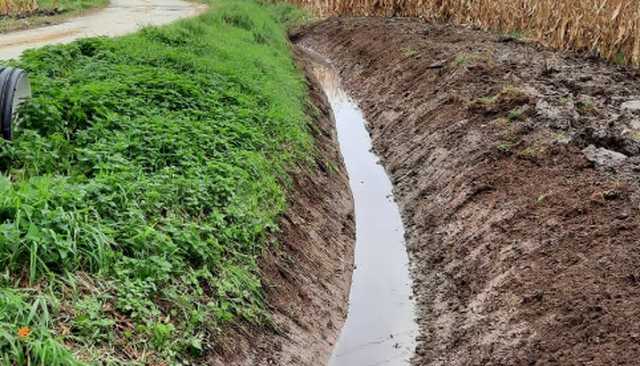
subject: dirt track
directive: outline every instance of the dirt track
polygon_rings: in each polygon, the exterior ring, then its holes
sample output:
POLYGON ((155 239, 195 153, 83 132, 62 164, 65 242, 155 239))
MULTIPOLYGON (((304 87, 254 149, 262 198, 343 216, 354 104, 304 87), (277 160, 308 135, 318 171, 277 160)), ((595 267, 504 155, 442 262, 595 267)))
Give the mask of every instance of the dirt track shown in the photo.
POLYGON ((414 365, 636 365, 640 356, 640 249, 640 194, 638 174, 640 170, 640 101, 640 79, 634 73, 595 61, 561 54, 522 43, 516 39, 447 26, 432 26, 412 19, 344 18, 319 22, 292 37, 332 59, 369 120, 374 146, 392 177, 405 220, 419 306, 421 333, 414 365))
POLYGON ((99 36, 117 36, 133 32, 145 25, 158 25, 168 23, 183 17, 194 16, 206 9, 205 5, 179 0, 111 0, 109 6, 102 10, 88 15, 70 19, 60 24, 21 31, 10 32, 0 35, 0 60, 19 57, 26 50, 52 44, 68 43, 80 38, 99 36))

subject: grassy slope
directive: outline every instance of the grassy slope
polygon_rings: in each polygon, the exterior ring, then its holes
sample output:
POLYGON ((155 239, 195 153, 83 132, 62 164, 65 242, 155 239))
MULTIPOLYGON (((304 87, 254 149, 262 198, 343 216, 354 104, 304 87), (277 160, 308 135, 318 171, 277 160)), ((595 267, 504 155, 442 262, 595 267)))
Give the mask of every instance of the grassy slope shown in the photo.
POLYGON ((256 262, 286 205, 287 166, 306 157, 311 147, 303 107, 307 88, 292 61, 283 23, 299 14, 285 6, 262 7, 249 1, 217 0, 215 8, 202 16, 160 28, 148 28, 136 34, 118 39, 91 39, 29 52, 18 65, 30 71, 35 99, 25 111, 14 142, 0 144, 0 269, 0 364, 68 365, 73 359, 90 362, 99 359, 108 364, 152 364, 184 362, 207 354, 222 326, 234 320, 267 323, 256 262), (20 326, 33 330, 26 338, 18 336, 20 326))
MULTIPOLYGON (((13 16, 0 16, 0 32, 5 32, 50 24, 58 23, 70 17, 78 15, 89 10, 107 6, 110 0, 37 0, 38 9, 33 12, 29 9, 31 1, 23 1, 24 5, 20 6, 21 0, 14 1, 16 8, 9 14, 13 16), (17 12, 16 15, 13 11, 17 12)), ((4 0, 0 0, 0 9, 3 9, 2 4, 4 0)))

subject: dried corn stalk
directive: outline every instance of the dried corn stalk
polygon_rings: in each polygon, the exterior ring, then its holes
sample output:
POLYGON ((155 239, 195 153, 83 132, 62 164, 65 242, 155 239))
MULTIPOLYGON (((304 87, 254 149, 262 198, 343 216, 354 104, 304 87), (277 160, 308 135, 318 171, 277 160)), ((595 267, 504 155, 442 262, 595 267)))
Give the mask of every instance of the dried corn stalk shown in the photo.
POLYGON ((636 0, 436 0, 290 0, 291 2, 311 8, 322 15, 354 15, 413 16, 436 22, 450 22, 461 25, 469 25, 500 32, 520 32, 546 45, 561 49, 591 51, 609 60, 640 66, 640 1, 636 0))
POLYGON ((0 0, 0 16, 9 16, 26 15, 35 12, 38 8, 38 4, 36 0, 0 0))

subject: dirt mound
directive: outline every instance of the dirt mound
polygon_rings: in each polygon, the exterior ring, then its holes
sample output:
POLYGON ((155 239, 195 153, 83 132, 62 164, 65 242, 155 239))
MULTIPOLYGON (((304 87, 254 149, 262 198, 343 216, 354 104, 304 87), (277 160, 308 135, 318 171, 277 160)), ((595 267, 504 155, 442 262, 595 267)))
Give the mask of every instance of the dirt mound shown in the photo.
POLYGON ((513 39, 449 26, 428 25, 417 20, 398 18, 341 18, 322 21, 293 36, 299 41, 332 59, 368 119, 374 144, 393 180, 405 220, 419 306, 420 342, 414 361, 415 365, 586 365, 637 364, 640 351, 640 283, 640 193, 638 176, 640 165, 640 82, 633 72, 595 61, 557 53, 513 39))
POLYGON ((326 99, 307 64, 305 55, 297 49, 296 54, 300 67, 304 69, 307 76, 310 90, 310 101, 308 113, 312 118, 311 132, 316 142, 315 164, 299 166, 297 172, 292 172, 293 182, 289 195, 289 208, 279 224, 281 231, 274 239, 275 247, 263 255, 260 266, 266 289, 266 301, 273 315, 273 330, 240 325, 228 331, 219 346, 218 352, 210 358, 206 364, 220 366, 246 365, 261 366, 271 365, 314 366, 326 364, 345 320, 354 259, 355 228, 353 202, 343 161, 339 151, 333 115, 326 99))

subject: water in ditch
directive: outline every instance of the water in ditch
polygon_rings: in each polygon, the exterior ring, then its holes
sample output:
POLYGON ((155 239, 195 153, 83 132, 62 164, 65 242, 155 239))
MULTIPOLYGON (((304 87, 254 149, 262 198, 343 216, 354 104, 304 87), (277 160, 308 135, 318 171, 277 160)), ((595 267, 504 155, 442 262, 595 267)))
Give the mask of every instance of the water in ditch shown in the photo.
POLYGON ((331 358, 330 366, 407 366, 415 348, 417 330, 408 261, 404 238, 404 230, 398 207, 393 198, 391 182, 378 158, 372 151, 372 144, 362 112, 341 87, 338 75, 330 66, 317 64, 314 70, 328 98, 335 115, 339 144, 348 172, 355 203, 356 231, 355 265, 350 296, 348 317, 331 358))

